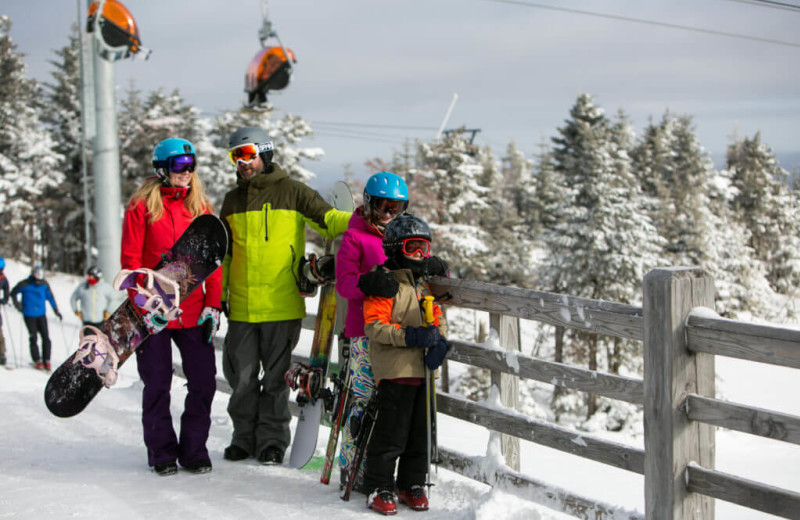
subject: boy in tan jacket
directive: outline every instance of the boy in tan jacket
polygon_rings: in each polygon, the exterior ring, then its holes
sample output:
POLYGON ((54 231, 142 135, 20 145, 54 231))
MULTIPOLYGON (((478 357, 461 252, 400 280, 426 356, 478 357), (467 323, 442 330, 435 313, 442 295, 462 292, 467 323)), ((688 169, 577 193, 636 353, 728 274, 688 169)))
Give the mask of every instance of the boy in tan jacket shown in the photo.
POLYGON ((433 304, 433 322, 425 327, 420 300, 431 293, 426 280, 431 247, 431 231, 424 221, 411 215, 402 215, 387 225, 382 242, 388 261, 377 269, 387 270, 398 286, 393 297, 371 296, 364 301, 365 332, 370 340, 370 356, 374 375, 377 382, 377 417, 366 455, 365 490, 371 490, 367 499, 367 506, 385 515, 396 514, 394 469, 398 460, 396 485, 399 501, 415 510, 424 511, 429 508, 424 488, 427 470, 426 400, 425 369, 435 370, 441 365, 450 346, 445 338, 446 328, 444 316, 438 305, 433 304))

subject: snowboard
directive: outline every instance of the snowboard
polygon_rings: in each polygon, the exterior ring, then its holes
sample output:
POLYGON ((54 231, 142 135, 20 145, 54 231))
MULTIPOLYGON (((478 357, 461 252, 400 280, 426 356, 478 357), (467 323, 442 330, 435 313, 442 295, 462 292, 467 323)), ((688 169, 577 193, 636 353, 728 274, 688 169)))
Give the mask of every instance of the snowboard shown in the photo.
MULTIPOLYGON (((289 461, 292 467, 299 469, 305 466, 312 458, 316 449, 320 423, 325 405, 322 393, 325 383, 335 329, 337 304, 336 299, 335 286, 333 282, 323 285, 320 291, 317 317, 309 363, 301 369, 307 374, 309 383, 302 385, 297 398, 299 413, 289 461)), ((346 183, 339 181, 334 186, 332 196, 332 206, 339 210, 352 212, 354 208, 352 196, 346 183)), ((325 240, 325 253, 330 254, 333 250, 333 240, 325 240)))
MULTIPOLYGON (((181 302, 220 266, 227 251, 228 237, 225 227, 218 217, 209 214, 197 217, 179 238, 153 270, 179 283, 181 302)), ((104 385, 103 381, 94 370, 75 362, 77 350, 53 372, 46 385, 44 395, 46 405, 50 412, 59 417, 70 417, 82 412, 104 385)), ((149 335, 138 307, 127 298, 98 328, 107 338, 119 358, 118 369, 124 362, 149 335)))

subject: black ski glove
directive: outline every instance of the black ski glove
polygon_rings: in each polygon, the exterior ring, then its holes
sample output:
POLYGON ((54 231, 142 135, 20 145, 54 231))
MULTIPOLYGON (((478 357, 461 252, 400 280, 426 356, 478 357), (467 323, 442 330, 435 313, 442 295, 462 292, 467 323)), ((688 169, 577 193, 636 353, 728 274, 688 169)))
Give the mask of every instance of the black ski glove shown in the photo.
POLYGON ((431 370, 435 370, 441 366, 445 358, 451 347, 451 344, 444 338, 440 336, 438 342, 432 347, 428 351, 425 356, 425 365, 431 370))
POLYGON ((13 304, 16 310, 21 313, 22 311, 23 313, 23 308, 21 304, 18 300, 14 299, 13 302, 13 304))
POLYGON ((449 277, 449 267, 448 263, 444 260, 436 256, 431 256, 428 260, 428 276, 436 276, 449 277))
POLYGON ((227 301, 222 301, 221 304, 221 310, 226 317, 229 317, 230 311, 229 305, 227 301))
POLYGON ((54 312, 59 320, 62 321, 63 321, 63 317, 59 311, 60 310, 55 309, 54 312))
POLYGON ((439 334, 438 327, 432 325, 428 327, 418 327, 410 326, 406 327, 405 342, 407 346, 418 347, 432 347, 442 338, 439 334))
POLYGON ((382 269, 378 269, 364 274, 360 276, 357 286, 366 296, 378 296, 386 298, 393 298, 399 289, 399 284, 395 278, 388 272, 382 269))

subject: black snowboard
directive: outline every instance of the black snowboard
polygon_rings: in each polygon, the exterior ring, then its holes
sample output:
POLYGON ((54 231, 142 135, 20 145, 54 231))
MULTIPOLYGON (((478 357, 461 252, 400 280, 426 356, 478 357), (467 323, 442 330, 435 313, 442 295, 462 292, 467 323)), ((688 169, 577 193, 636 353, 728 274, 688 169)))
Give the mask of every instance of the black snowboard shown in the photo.
MULTIPOLYGON (((227 249, 228 239, 226 230, 221 220, 214 215, 201 215, 195 219, 155 268, 160 273, 180 283, 181 302, 221 265, 227 249)), ((80 413, 103 387, 103 382, 94 370, 73 362, 76 352, 57 368, 49 378, 44 393, 45 402, 49 410, 58 417, 70 417, 80 413)), ((127 298, 111 316, 98 327, 109 339, 119 358, 118 368, 149 335, 140 316, 139 309, 127 298)))

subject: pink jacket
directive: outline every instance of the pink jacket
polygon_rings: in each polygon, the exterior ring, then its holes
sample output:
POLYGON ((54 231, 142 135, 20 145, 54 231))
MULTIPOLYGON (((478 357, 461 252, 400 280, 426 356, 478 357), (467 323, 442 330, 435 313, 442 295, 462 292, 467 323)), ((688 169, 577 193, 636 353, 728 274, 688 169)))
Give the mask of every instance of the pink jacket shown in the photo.
POLYGON ((378 229, 366 221, 363 215, 363 206, 359 206, 353 214, 349 222, 348 228, 342 236, 342 241, 336 256, 336 289, 339 295, 348 300, 347 311, 345 323, 345 336, 350 337, 364 336, 364 326, 363 303, 365 296, 357 286, 358 278, 363 274, 369 271, 376 265, 383 264, 387 260, 382 247, 382 235, 378 229))

